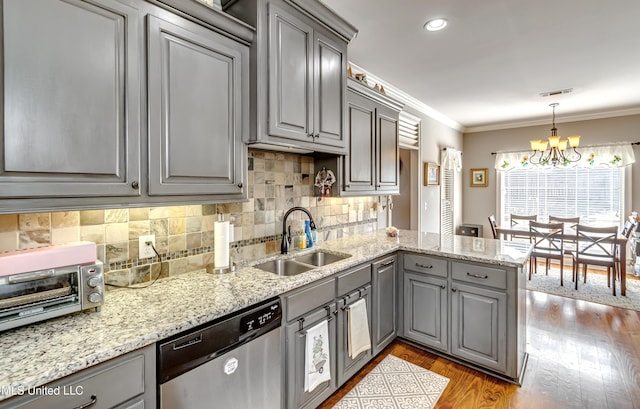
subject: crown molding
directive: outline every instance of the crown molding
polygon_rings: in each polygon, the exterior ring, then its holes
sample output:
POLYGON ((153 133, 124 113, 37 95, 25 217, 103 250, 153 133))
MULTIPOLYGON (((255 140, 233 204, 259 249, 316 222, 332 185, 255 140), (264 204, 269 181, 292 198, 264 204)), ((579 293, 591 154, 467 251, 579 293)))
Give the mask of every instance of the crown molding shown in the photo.
MULTIPOLYGON (((634 108, 608 111, 588 114, 581 114, 566 116, 564 114, 561 120, 556 117, 556 124, 561 123, 575 122, 592 120, 634 115, 640 114, 640 107, 634 108)), ((549 125, 549 120, 548 119, 543 119, 526 121, 478 126, 470 127, 466 128, 465 133, 471 133, 500 130, 545 125, 549 125)))
POLYGON ((401 90, 397 87, 383 80, 365 69, 350 61, 349 62, 353 71, 366 74, 368 82, 378 83, 384 87, 386 94, 392 97, 435 120, 436 120, 453 129, 461 132, 465 132, 466 128, 457 122, 439 112, 415 98, 401 90))

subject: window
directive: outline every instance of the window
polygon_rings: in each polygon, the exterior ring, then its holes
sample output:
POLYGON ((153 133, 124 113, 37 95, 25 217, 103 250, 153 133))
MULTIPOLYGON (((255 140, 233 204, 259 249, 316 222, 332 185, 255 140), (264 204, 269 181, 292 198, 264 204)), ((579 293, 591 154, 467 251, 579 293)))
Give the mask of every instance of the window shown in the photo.
POLYGON ((575 167, 573 168, 554 168, 550 169, 536 168, 523 169, 521 168, 498 172, 501 178, 500 205, 501 224, 508 225, 510 213, 525 215, 536 214, 540 220, 546 220, 549 214, 560 217, 580 216, 583 224, 620 224, 624 216, 624 176, 625 172, 623 167, 597 167, 591 168, 575 167))

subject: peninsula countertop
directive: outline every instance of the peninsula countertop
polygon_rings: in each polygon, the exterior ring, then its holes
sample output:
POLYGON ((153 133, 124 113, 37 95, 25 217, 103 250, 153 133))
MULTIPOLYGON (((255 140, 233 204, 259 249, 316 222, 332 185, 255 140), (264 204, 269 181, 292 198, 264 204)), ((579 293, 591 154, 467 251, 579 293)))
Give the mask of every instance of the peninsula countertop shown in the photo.
POLYGON ((100 363, 259 302, 282 294, 349 268, 399 250, 446 257, 454 259, 520 268, 526 264, 532 247, 527 243, 460 236, 442 236, 438 234, 401 230, 398 237, 388 237, 384 230, 320 242, 318 248, 339 253, 348 253, 350 257, 323 267, 319 267, 295 276, 284 277, 260 270, 251 265, 283 256, 277 254, 252 262, 241 263, 235 272, 227 274, 209 274, 204 271, 187 273, 159 280, 149 287, 138 289, 121 289, 109 291, 100 312, 82 312, 7 331, 0 334, 0 348, 2 355, 0 362, 0 401, 11 396, 2 391, 23 390, 40 386, 100 363))

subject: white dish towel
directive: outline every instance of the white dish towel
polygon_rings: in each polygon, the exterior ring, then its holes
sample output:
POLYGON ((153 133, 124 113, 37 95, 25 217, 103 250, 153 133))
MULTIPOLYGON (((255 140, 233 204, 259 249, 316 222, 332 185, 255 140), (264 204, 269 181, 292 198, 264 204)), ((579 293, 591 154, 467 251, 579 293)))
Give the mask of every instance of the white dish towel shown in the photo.
POLYGON ((349 306, 348 311, 348 344, 349 356, 353 359, 361 353, 370 349, 371 347, 370 335, 366 302, 364 298, 362 298, 349 306))
POLYGON ((318 385, 331 379, 330 362, 329 363, 330 352, 329 345, 328 320, 324 320, 313 327, 306 330, 305 367, 305 373, 304 388, 305 392, 312 392, 318 385))

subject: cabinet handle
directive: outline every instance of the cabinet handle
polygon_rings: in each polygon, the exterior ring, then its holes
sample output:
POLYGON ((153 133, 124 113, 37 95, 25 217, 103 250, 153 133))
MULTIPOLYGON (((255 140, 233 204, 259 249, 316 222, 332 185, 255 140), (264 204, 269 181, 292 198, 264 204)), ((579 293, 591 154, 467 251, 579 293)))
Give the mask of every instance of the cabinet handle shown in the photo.
POLYGON ((243 188, 243 183, 238 183, 237 186, 239 188, 243 188))
POLYGON ((467 276, 483 279, 488 279, 488 275, 484 275, 484 276, 478 274, 472 273, 467 272, 467 276))
POLYGON ((395 261, 393 260, 391 260, 389 261, 382 264, 381 263, 381 267, 386 267, 391 265, 394 264, 395 261))
POLYGON ((133 181, 131 184, 131 186, 132 188, 137 190, 139 187, 139 182, 137 181, 133 181))
POLYGON ((346 184, 345 187, 350 188, 351 186, 351 184, 346 184))
POLYGON ((319 133, 314 135, 314 140, 316 138, 320 138, 320 134, 319 133))
POLYGON ((90 401, 86 403, 81 405, 74 409, 84 409, 89 407, 97 403, 97 396, 95 395, 91 395, 90 400, 90 401))
POLYGON ((457 288, 453 287, 451 291, 454 292, 458 291, 457 290, 457 288))
POLYGON ((433 265, 426 265, 418 263, 415 263, 416 267, 418 267, 428 269, 432 269, 433 267, 433 265))
POLYGON ((440 288, 444 290, 446 287, 446 285, 442 284, 441 286, 440 284, 440 288))
POLYGON ((311 133, 307 135, 307 137, 311 137, 313 139, 315 137, 314 134, 311 133))

